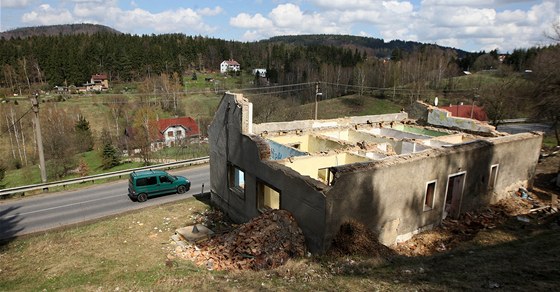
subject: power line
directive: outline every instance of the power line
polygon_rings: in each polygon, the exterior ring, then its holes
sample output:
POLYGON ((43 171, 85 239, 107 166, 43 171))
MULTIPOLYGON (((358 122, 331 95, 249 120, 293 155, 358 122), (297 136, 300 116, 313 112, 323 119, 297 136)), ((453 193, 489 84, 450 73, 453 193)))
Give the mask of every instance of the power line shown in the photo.
POLYGON ((4 131, 2 132, 1 136, 4 136, 7 132, 11 131, 11 129, 15 127, 17 123, 31 111, 32 111, 33 108, 31 107, 21 116, 13 123, 4 131))

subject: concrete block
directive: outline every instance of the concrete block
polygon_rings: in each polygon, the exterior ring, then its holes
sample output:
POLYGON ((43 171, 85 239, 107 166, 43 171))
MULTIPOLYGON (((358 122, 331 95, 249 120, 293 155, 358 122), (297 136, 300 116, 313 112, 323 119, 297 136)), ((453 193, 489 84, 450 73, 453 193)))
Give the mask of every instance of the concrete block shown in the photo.
POLYGON ((214 232, 205 226, 204 226, 200 224, 194 224, 196 225, 192 225, 177 229, 176 232, 179 236, 186 240, 191 242, 195 242, 206 239, 207 237, 211 235, 215 233, 214 232))

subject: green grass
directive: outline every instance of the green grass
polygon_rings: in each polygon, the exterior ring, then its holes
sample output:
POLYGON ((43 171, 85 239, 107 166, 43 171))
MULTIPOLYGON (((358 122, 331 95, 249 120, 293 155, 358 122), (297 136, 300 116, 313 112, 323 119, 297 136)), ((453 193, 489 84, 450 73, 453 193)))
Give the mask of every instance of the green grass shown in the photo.
MULTIPOLYGON (((41 183, 40 171, 38 165, 31 165, 19 169, 11 170, 7 170, 5 179, 2 181, 7 185, 4 187, 8 188, 26 185, 41 183)), ((97 151, 90 151, 85 153, 79 154, 75 158, 79 160, 83 159, 88 166, 89 170, 88 175, 91 175, 133 168, 144 166, 139 162, 124 162, 110 169, 104 170, 101 165, 101 159, 97 151)), ((62 180, 78 177, 78 174, 70 174, 61 179, 62 180)), ((79 185, 73 185, 69 188, 74 188, 79 187, 79 185)), ((54 180, 51 178, 46 178, 50 181, 54 180)))
MULTIPOLYGON (((369 96, 350 95, 341 97, 324 100, 318 102, 318 119, 330 119, 353 116, 374 115, 392 113, 397 113, 401 110, 401 106, 387 99, 379 99, 369 96)), ((282 121, 303 120, 314 119, 315 103, 311 103, 300 105, 295 105, 289 101, 278 99, 273 99, 268 102, 262 102, 254 104, 254 121, 257 123, 282 121), (276 106, 276 110, 270 116, 267 121, 264 121, 259 114, 263 109, 271 106, 271 104, 276 106)))
POLYGON ((558 143, 554 134, 552 133, 547 133, 549 134, 545 134, 543 138, 543 148, 552 148, 557 146, 558 144, 558 143))
POLYGON ((197 142, 192 144, 188 144, 183 147, 178 146, 176 147, 170 147, 164 148, 154 153, 154 159, 173 159, 182 160, 201 157, 209 156, 209 144, 207 143, 198 144, 197 142))
POLYGON ((0 291, 152 291, 377 291, 443 291, 486 290, 497 285, 503 291, 555 291, 560 283, 560 233, 544 226, 538 227, 521 226, 515 218, 511 218, 514 225, 481 231, 472 241, 462 242, 457 249, 430 256, 407 257, 403 256, 392 256, 389 260, 365 256, 323 256, 289 260, 284 266, 268 271, 249 271, 227 272, 209 271, 190 262, 174 256, 175 246, 169 241, 176 228, 192 224, 198 213, 210 207, 192 198, 174 203, 152 207, 122 215, 112 216, 104 220, 89 224, 14 240, 0 246, 0 291), (167 259, 172 262, 172 266, 166 266, 167 259))

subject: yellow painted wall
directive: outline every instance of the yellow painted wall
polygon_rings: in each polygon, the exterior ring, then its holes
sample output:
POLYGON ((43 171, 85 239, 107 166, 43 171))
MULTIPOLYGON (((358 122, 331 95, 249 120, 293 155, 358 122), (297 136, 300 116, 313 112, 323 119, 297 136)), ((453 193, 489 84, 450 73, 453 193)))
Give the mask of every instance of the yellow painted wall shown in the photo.
POLYGON ((359 156, 349 153, 341 153, 339 154, 326 156, 322 156, 300 157, 292 159, 293 162, 287 161, 277 161, 280 163, 291 168, 296 171, 302 175, 306 175, 318 180, 320 180, 318 175, 319 169, 335 166, 337 166, 359 162, 369 161, 371 160, 365 157, 359 156))

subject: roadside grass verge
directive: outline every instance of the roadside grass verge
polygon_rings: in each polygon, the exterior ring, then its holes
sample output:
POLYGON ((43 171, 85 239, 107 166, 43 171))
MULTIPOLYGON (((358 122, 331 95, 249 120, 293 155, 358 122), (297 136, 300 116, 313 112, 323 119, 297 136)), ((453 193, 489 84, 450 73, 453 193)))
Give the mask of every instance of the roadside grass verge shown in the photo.
POLYGON ((514 217, 511 225, 483 231, 478 234, 474 240, 462 243, 457 249, 430 256, 409 257, 395 256, 387 260, 365 256, 318 256, 289 260, 284 266, 268 271, 243 271, 225 272, 209 271, 202 267, 194 266, 191 262, 170 256, 175 248, 169 239, 176 228, 192 224, 194 216, 210 207, 192 198, 111 217, 89 224, 14 240, 0 247, 0 291, 76 290, 83 291, 147 290, 166 291, 186 290, 190 291, 209 290, 234 291, 262 290, 287 291, 431 291, 503 289, 507 291, 549 291, 557 289, 560 279, 560 234, 557 230, 522 227, 514 217))
MULTIPOLYGON (((6 178, 2 181, 6 184, 6 188, 16 187, 18 186, 36 184, 41 183, 40 171, 38 165, 31 165, 19 169, 9 170, 6 173, 6 178)), ((115 167, 105 170, 101 166, 101 159, 98 152, 95 150, 76 155, 77 162, 81 159, 85 161, 89 168, 88 175, 100 174, 103 173, 128 169, 143 166, 141 162, 129 162, 125 161, 115 167)), ((61 179, 61 180, 79 177, 78 173, 72 173, 61 179)), ((54 181, 51 177, 48 181, 54 181)))

